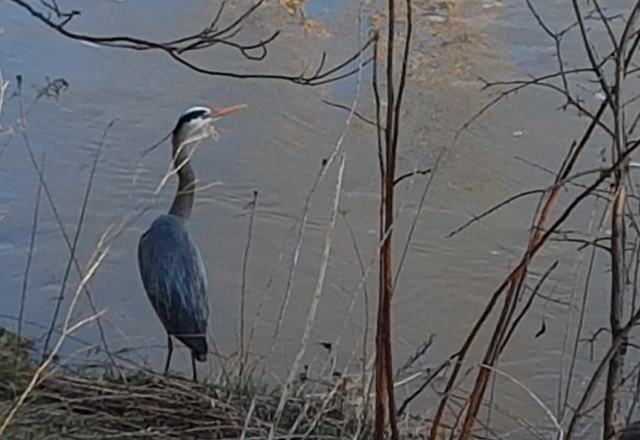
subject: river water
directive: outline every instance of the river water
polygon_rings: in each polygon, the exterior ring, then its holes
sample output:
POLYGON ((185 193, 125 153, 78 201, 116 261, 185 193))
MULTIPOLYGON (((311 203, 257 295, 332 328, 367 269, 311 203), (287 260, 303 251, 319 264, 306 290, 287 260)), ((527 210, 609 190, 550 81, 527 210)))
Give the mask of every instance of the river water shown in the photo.
MULTIPOLYGON (((313 195, 290 298, 282 323, 278 324, 304 203, 322 161, 333 149, 345 128, 347 112, 324 104, 323 99, 350 105, 357 87, 356 77, 335 84, 310 88, 282 81, 240 80, 199 75, 155 52, 135 52, 94 47, 64 38, 47 29, 9 1, 0 7, 0 69, 12 83, 22 74, 24 107, 29 107, 46 78, 64 78, 70 86, 58 99, 40 99, 27 116, 27 136, 37 156, 46 149, 45 179, 68 235, 73 236, 93 158, 106 126, 114 119, 101 154, 76 253, 83 264, 89 259, 106 229, 133 217, 116 240, 89 285, 110 349, 138 363, 161 369, 165 351, 165 335, 142 289, 136 262, 137 239, 156 216, 167 210, 176 185, 172 178, 156 193, 169 162, 168 143, 141 159, 141 152, 167 133, 182 110, 196 104, 221 105, 248 103, 248 109, 218 123, 219 142, 203 142, 193 160, 201 187, 189 227, 203 254, 212 287, 210 338, 223 358, 238 351, 242 266, 253 190, 259 193, 246 280, 246 338, 251 352, 274 381, 282 381, 298 351, 316 281, 336 177, 334 164, 313 195)), ((461 1, 438 4, 416 0, 417 37, 413 45, 401 140, 399 172, 431 166, 441 150, 446 149, 411 241, 393 302, 395 355, 398 366, 433 334, 435 343, 411 371, 438 363, 457 350, 492 292, 522 252, 537 199, 524 198, 451 239, 445 236, 472 216, 519 191, 546 186, 552 177, 531 163, 554 169, 585 122, 572 112, 555 111, 563 101, 551 92, 531 89, 519 93, 486 113, 455 141, 454 134, 489 98, 478 78, 503 79, 555 70, 553 41, 545 37, 523 2, 461 1)), ((374 130, 356 118, 350 123, 341 151, 347 154, 341 205, 325 284, 304 363, 317 375, 329 354, 319 341, 341 341, 335 351, 340 367, 354 369, 363 361, 362 334, 368 329, 367 355, 371 355, 376 288, 375 269, 367 279, 368 304, 360 286, 361 274, 349 227, 367 266, 377 246, 378 173, 374 130)), ((288 73, 314 69, 324 49, 331 64, 351 54, 358 46, 358 4, 350 1, 309 0, 304 6, 305 27, 301 16, 273 1, 245 23, 241 39, 264 37, 276 28, 283 31, 264 61, 247 61, 230 49, 201 53, 194 60, 222 70, 288 73)), ((565 257, 548 282, 545 293, 555 300, 537 302, 514 337, 501 365, 555 410, 561 369, 569 361, 561 356, 571 305, 582 299, 571 295, 577 266, 575 253, 553 246, 551 252, 565 257)), ((2 324, 14 326, 20 303, 38 180, 21 136, 16 136, 0 153, 0 276, 3 282, 2 324)), ((94 34, 130 34, 152 39, 174 38, 201 28, 215 11, 215 2, 147 0, 132 2, 103 1, 77 5, 84 13, 76 19, 77 30, 94 34)), ((41 342, 50 322, 69 254, 51 208, 43 198, 25 305, 25 332, 41 342)), ((514 413, 533 426, 549 426, 549 420, 527 394, 508 380, 499 380, 497 430, 517 438, 540 438, 512 418, 514 413)), ((94 357, 100 340, 95 322, 78 330, 64 345, 60 359, 74 366, 94 357)), ((399 186, 399 250, 415 215, 425 179, 420 177, 399 186)), ((574 396, 593 367, 587 346, 579 350, 574 396)), ((570 21, 570 13, 554 0, 544 7, 550 24, 559 28, 570 21)), ((369 69, 364 69, 358 112, 373 116, 369 69)), ((5 102, 2 125, 12 125, 20 114, 18 97, 5 102)), ((77 272, 71 271, 60 320, 64 318, 78 282, 77 272)), ((580 64, 583 58, 574 36, 567 41, 569 63, 580 64)), ((606 324, 606 313, 590 312, 586 320, 589 329, 606 324)), ((91 312, 84 295, 73 317, 84 318, 91 312)), ((594 279, 594 288, 607 286, 607 274, 603 265, 594 279)), ((175 368, 188 371, 187 352, 176 354, 175 368)), ((590 300, 591 310, 606 310, 606 297, 590 300)), ((203 374, 217 372, 217 361, 202 367, 203 374)), ((431 412, 434 400, 426 398, 419 407, 431 412)), ((598 98, 585 89, 584 98, 593 105, 598 98)), ((546 268, 552 259, 543 256, 538 270, 546 268)), ((365 16, 374 12, 377 5, 364 5, 365 16)), ((482 346, 471 353, 479 359, 482 346)))

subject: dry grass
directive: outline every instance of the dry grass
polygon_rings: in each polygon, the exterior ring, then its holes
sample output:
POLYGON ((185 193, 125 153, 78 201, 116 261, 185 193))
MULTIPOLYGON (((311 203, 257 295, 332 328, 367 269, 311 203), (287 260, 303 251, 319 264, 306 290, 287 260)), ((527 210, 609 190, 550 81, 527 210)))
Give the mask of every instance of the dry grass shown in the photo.
MULTIPOLYGON (((126 373, 125 378, 109 373, 113 369, 104 367, 81 373, 60 369, 47 371, 18 413, 6 433, 7 438, 43 439, 56 438, 83 439, 90 438, 129 439, 209 439, 242 438, 249 439, 266 438, 271 430, 281 395, 265 386, 231 383, 214 385, 193 383, 180 378, 165 377, 146 371, 120 369, 126 373)), ((327 439, 352 438, 360 428, 360 438, 366 438, 358 419, 361 409, 344 384, 336 383, 327 385, 325 392, 305 393, 305 382, 298 381, 291 396, 287 399, 278 425, 274 430, 274 438, 292 438, 327 439)), ((15 335, 0 329, 0 412, 6 414, 31 378, 37 366, 29 360, 30 342, 23 340, 17 353, 15 335)))
MULTIPOLYGON (((267 387, 248 383, 219 385, 196 384, 180 378, 165 377, 146 371, 121 369, 127 373, 124 379, 109 373, 110 369, 94 368, 91 372, 47 371, 17 415, 7 431, 7 438, 45 439, 49 438, 182 439, 266 438, 271 429, 281 395, 267 387)), ((350 394, 344 384, 336 383, 327 386, 328 390, 310 395, 304 392, 305 383, 298 381, 294 392, 286 401, 279 424, 274 430, 274 438, 352 438, 358 428, 363 435, 358 416, 362 412, 357 401, 349 398, 350 394)), ((5 330, 0 332, 0 411, 5 414, 28 383, 36 367, 28 358, 29 342, 24 340, 16 357, 15 336, 5 330)))

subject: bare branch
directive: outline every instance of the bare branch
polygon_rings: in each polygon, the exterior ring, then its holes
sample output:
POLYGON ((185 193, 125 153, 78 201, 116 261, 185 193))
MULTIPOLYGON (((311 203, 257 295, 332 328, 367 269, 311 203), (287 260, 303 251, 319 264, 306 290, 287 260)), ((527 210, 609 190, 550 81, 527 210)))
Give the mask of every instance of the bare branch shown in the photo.
POLYGON ((396 185, 400 183, 404 180, 413 176, 418 175, 428 175, 432 171, 431 167, 426 169, 418 170, 408 172, 403 174, 399 176, 394 180, 393 184, 396 185))
MULTIPOLYGON (((25 0, 8 0, 26 11, 37 20, 54 31, 68 38, 100 46, 138 51, 161 51, 177 62, 192 70, 206 75, 244 79, 266 79, 287 81, 306 86, 315 86, 341 80, 357 73, 359 67, 350 67, 361 55, 368 50, 373 42, 372 37, 351 56, 329 68, 325 69, 326 54, 322 55, 320 66, 312 75, 307 75, 303 72, 295 75, 272 73, 243 73, 209 68, 186 59, 185 54, 208 49, 219 45, 236 49, 246 60, 257 61, 267 58, 269 45, 274 42, 281 33, 276 31, 266 38, 250 43, 241 43, 235 40, 242 30, 241 24, 257 11, 265 0, 259 0, 241 13, 227 25, 217 30, 227 1, 222 2, 211 22, 205 28, 186 36, 167 41, 156 41, 125 35, 97 36, 70 30, 69 26, 75 18, 81 15, 79 11, 63 12, 54 1, 48 3, 41 0, 42 9, 25 0)), ((366 65, 372 60, 368 59, 366 65)))

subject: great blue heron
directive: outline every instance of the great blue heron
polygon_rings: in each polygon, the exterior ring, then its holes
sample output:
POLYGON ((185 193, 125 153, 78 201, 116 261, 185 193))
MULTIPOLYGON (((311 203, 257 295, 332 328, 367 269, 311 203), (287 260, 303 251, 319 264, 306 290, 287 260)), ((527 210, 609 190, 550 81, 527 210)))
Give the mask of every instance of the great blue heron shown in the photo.
POLYGON ((207 279, 204 265, 198 247, 188 234, 185 224, 190 216, 194 200, 196 185, 195 176, 190 160, 194 142, 199 139, 214 120, 240 109, 245 105, 213 109, 205 107, 191 107, 179 119, 172 133, 172 151, 173 165, 177 172, 179 179, 178 189, 168 214, 157 217, 148 230, 141 236, 138 247, 138 259, 140 272, 144 287, 151 303, 167 332, 168 350, 164 373, 168 373, 173 349, 172 336, 184 343, 191 351, 193 375, 193 380, 197 382, 196 360, 200 362, 206 361, 208 350, 206 335, 208 316, 207 279))

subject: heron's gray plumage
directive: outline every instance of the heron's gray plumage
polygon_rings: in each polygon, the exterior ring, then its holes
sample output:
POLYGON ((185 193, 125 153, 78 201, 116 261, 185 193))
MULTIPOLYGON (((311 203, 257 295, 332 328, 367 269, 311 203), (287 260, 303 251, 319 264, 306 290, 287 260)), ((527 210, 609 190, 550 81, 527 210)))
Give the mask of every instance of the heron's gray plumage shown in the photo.
POLYGON ((245 107, 245 104, 228 107, 218 108, 214 110, 199 106, 188 109, 179 119, 172 133, 172 153, 173 165, 179 179, 177 191, 168 214, 159 216, 141 237, 138 247, 139 268, 144 286, 151 303, 168 334, 167 343, 168 352, 165 364, 165 375, 169 371, 173 349, 172 337, 177 338, 190 348, 193 380, 197 382, 196 360, 204 362, 207 356, 207 325, 208 317, 207 278, 202 258, 196 245, 189 236, 184 224, 190 216, 195 198, 196 184, 195 174, 190 163, 190 153, 193 148, 192 144, 202 138, 212 121, 245 107))
POLYGON ((177 216, 169 214, 158 217, 140 239, 138 250, 138 256, 141 276, 146 291, 152 305, 169 335, 174 336, 190 348, 198 361, 205 361, 208 349, 206 337, 208 313, 207 288, 207 279, 202 259, 196 244, 190 239, 183 220, 177 216))
POLYGON ((196 244, 191 240, 185 226, 192 210, 196 188, 195 174, 190 164, 191 136, 204 128, 211 119, 211 110, 203 107, 194 107, 182 115, 172 133, 172 150, 173 164, 179 179, 178 188, 168 215, 160 215, 141 237, 138 247, 138 258, 141 277, 146 291, 152 305, 168 334, 167 343, 168 351, 164 372, 168 374, 173 350, 172 337, 177 338, 191 350, 193 380, 197 382, 196 360, 202 362, 206 361, 208 349, 207 338, 208 303, 207 298, 207 280, 203 262, 196 244))

